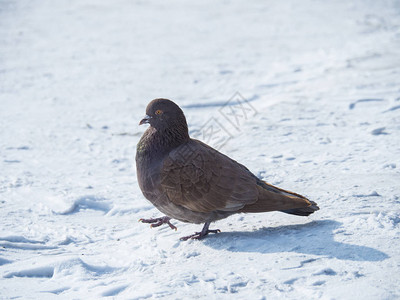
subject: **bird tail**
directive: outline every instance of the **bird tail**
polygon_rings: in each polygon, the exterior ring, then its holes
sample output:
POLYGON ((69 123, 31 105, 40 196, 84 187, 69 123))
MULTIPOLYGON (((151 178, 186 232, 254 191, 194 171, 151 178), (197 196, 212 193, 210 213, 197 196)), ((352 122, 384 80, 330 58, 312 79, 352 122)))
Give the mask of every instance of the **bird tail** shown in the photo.
POLYGON ((301 216, 307 216, 320 209, 319 208, 318 205, 313 201, 308 200, 307 198, 299 194, 294 193, 271 185, 264 181, 258 179, 257 182, 260 191, 260 195, 259 200, 255 203, 250 205, 246 205, 242 210, 242 212, 260 212, 273 211, 275 210, 290 214, 301 216))
POLYGON ((282 210, 280 211, 288 214, 291 214, 299 216, 308 216, 316 211, 320 210, 316 202, 308 200, 311 204, 310 206, 303 208, 290 209, 286 210, 282 210))

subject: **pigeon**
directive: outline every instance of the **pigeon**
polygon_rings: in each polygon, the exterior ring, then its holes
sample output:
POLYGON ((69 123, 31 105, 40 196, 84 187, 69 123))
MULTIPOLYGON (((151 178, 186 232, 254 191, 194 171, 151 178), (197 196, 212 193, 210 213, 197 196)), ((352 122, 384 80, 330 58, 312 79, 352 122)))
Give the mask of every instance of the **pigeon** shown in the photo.
POLYGON ((180 107, 171 100, 159 98, 151 101, 146 108, 146 116, 140 121, 139 125, 146 124, 150 125, 144 133, 137 145, 136 156, 137 179, 143 195, 165 216, 159 218, 143 219, 138 220, 144 223, 150 223, 152 228, 166 224, 172 229, 177 229, 170 221, 174 219, 187 223, 204 224, 201 231, 181 238, 182 240, 195 239, 202 239, 210 233, 219 233, 219 229, 212 230, 208 228, 212 222, 223 219, 238 213, 255 213, 277 211, 300 216, 307 216, 320 209, 316 203, 303 196, 274 186, 258 178, 244 166, 213 148, 198 140, 190 138, 185 116, 180 107))

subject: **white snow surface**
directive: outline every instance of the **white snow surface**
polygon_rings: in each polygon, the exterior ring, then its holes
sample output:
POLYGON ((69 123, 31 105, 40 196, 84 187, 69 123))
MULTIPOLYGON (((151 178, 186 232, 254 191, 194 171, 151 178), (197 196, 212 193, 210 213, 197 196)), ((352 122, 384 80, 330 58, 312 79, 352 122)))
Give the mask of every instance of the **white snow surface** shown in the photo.
POLYGON ((104 297, 123 299, 395 299, 400 297, 400 6, 399 0, 301 1, 190 1, 1 0, 0 5, 0 299, 96 299, 104 297), (159 97, 171 98, 183 108, 192 134, 215 146, 215 141, 202 131, 205 124, 221 124, 230 138, 220 149, 224 153, 244 164, 256 175, 273 184, 305 195, 319 204, 321 210, 308 217, 298 217, 278 212, 234 215, 211 225, 223 231, 203 240, 182 242, 179 237, 201 230, 201 225, 173 222, 179 229, 175 232, 167 226, 152 229, 137 219, 162 216, 143 196, 137 184, 135 162, 135 147, 146 126, 138 126, 149 100, 159 97), (230 104, 243 96, 248 114, 230 115, 223 110, 238 107, 230 104))

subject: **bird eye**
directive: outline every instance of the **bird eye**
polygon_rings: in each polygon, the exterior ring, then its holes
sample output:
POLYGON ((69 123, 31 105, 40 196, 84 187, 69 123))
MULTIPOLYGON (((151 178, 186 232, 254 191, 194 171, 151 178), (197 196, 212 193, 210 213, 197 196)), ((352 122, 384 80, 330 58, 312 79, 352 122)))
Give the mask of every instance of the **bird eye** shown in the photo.
POLYGON ((162 114, 162 110, 157 110, 156 109, 155 114, 158 115, 162 114))

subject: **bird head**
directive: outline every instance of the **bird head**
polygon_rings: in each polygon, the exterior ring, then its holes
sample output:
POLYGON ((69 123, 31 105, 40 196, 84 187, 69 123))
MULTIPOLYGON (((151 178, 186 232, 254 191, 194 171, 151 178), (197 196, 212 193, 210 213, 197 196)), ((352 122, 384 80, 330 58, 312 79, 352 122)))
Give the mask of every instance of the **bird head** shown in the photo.
POLYGON ((152 127, 160 131, 163 131, 168 129, 172 129, 177 126, 180 127, 185 127, 187 131, 187 126, 186 119, 183 112, 177 104, 170 100, 166 99, 159 98, 151 101, 148 105, 146 109, 146 116, 139 122, 139 126, 140 125, 148 123, 152 127))

